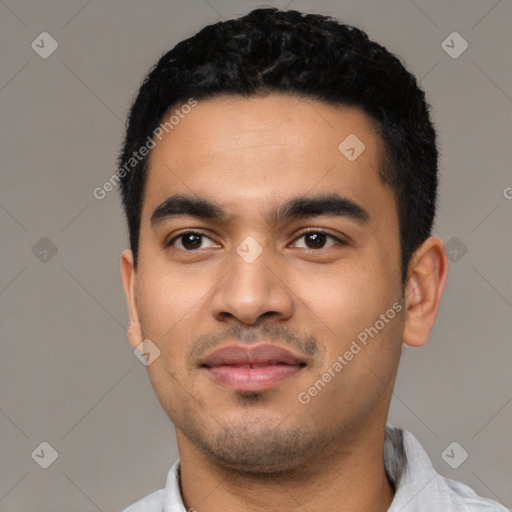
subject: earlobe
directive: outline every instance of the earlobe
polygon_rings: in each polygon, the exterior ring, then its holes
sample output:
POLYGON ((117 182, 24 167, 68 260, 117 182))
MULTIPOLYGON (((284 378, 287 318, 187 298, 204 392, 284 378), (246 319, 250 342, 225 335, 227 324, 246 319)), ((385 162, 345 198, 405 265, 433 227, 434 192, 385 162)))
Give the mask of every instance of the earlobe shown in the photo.
POLYGON ((131 345, 135 348, 143 341, 143 337, 137 309, 136 290, 136 270, 134 264, 133 253, 129 248, 123 251, 121 258, 121 275, 129 312, 130 322, 128 333, 128 337, 131 345))
POLYGON ((425 344, 428 339, 438 313, 442 296, 448 275, 448 262, 445 247, 442 241, 436 237, 430 237, 416 250, 409 264, 409 275, 405 292, 405 325, 403 337, 403 342, 412 347, 419 347, 425 344))

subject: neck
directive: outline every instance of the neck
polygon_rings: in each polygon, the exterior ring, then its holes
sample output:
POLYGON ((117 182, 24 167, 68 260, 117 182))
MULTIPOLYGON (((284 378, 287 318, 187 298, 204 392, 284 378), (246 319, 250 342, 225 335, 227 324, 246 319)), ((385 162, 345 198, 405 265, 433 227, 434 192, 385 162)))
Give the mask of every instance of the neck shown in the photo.
POLYGON ((384 429, 379 424, 379 430, 375 429, 367 436, 351 443, 349 448, 343 445, 330 447, 329 453, 319 454, 285 472, 273 473, 251 473, 224 467, 201 452, 178 430, 176 431, 180 456, 181 478, 181 493, 187 510, 215 512, 224 512, 265 510, 271 512, 283 510, 317 512, 328 510, 336 510, 340 512, 386 512, 393 500, 394 490, 387 478, 383 460, 384 429))

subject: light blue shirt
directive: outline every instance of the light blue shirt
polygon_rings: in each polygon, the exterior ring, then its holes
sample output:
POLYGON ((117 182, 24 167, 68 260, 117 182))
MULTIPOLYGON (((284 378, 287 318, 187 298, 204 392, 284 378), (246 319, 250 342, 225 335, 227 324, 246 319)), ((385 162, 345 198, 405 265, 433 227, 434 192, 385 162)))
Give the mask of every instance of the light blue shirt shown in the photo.
MULTIPOLYGON (((384 463, 388 477, 395 485, 395 495, 388 512, 509 512, 507 508, 492 500, 478 496, 472 489, 461 483, 443 477, 435 471, 427 454, 418 441, 410 432, 388 424, 386 428, 384 448, 384 463)), ((169 471, 165 488, 152 493, 124 510, 123 512, 187 512, 181 497, 178 478, 179 459, 169 471)))

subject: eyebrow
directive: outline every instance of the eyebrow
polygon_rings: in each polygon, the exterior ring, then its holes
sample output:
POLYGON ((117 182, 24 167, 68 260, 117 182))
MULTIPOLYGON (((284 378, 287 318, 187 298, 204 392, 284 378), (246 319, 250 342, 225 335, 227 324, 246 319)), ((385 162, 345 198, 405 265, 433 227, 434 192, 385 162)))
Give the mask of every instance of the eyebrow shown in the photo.
MULTIPOLYGON (((369 219, 368 211, 360 205, 349 199, 334 193, 309 196, 300 196, 290 199, 269 214, 266 218, 269 223, 278 224, 293 219, 306 218, 320 216, 328 216, 345 217, 355 221, 360 224, 366 224, 369 219)), ((177 194, 167 198, 166 200, 156 207, 151 216, 150 223, 152 227, 167 219, 184 216, 188 216, 203 220, 227 221, 229 217, 228 213, 217 202, 204 198, 177 194)))

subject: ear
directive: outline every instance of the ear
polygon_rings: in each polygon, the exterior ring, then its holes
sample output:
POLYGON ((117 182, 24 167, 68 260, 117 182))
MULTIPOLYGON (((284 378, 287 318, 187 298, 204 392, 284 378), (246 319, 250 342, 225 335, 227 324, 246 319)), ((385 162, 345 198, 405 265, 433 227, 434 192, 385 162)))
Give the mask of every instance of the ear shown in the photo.
POLYGON ((121 259, 121 275, 124 289, 127 300, 128 307, 130 318, 130 324, 128 332, 128 337, 131 345, 135 348, 144 340, 137 310, 136 289, 136 269, 134 265, 134 260, 132 251, 128 248, 122 252, 121 259))
POLYGON ((408 278, 405 291, 405 324, 403 338, 404 343, 412 347, 419 347, 425 344, 433 327, 441 302, 442 295, 448 276, 448 262, 445 247, 442 241, 436 237, 429 237, 414 253, 408 267, 408 278))

